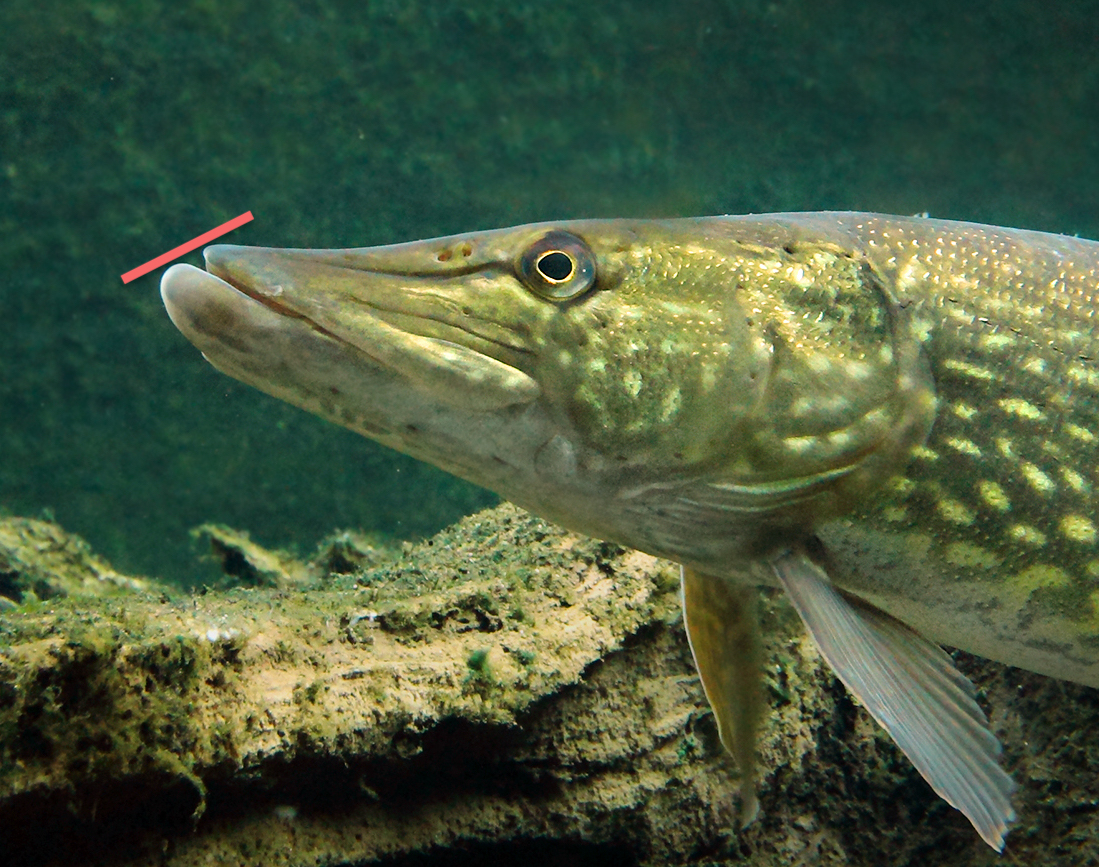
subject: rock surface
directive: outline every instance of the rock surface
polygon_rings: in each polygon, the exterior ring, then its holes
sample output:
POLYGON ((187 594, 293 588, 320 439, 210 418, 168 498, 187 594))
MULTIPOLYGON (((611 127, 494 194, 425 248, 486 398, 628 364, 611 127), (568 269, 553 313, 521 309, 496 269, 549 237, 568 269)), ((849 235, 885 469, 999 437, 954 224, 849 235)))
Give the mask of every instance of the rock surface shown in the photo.
MULTIPOLYGON (((24 538, 81 555, 60 559, 113 579, 75 582, 81 593, 27 598, 0 617, 0 842, 4 863, 135 865, 497 864, 658 865, 696 864, 829 865, 1098 864, 1099 701, 1093 691, 965 657, 958 662, 978 684, 1021 790, 1015 801, 1021 817, 1000 858, 982 844, 962 817, 938 799, 820 662, 791 609, 779 598, 764 599, 768 712, 761 737, 761 819, 744 830, 735 828, 737 774, 722 754, 679 621, 676 567, 648 556, 567 534, 508 505, 471 517, 421 544, 385 554, 336 536, 309 565, 277 559, 287 574, 317 576, 309 587, 242 587, 174 600, 150 581, 126 581, 53 524, 24 538)), ((263 550, 222 530, 218 557, 237 544, 253 562, 266 562, 263 550)), ((0 535, 8 563, 33 561, 16 538, 0 535)))

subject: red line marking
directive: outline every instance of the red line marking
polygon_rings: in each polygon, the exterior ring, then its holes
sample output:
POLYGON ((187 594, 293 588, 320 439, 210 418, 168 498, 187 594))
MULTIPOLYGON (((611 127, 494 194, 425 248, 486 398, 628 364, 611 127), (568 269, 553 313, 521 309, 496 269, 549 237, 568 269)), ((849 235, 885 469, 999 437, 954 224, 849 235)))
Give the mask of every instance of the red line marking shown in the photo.
POLYGON ((253 220, 253 214, 248 211, 197 237, 147 262, 140 266, 121 275, 123 283, 128 283, 173 260, 253 220))

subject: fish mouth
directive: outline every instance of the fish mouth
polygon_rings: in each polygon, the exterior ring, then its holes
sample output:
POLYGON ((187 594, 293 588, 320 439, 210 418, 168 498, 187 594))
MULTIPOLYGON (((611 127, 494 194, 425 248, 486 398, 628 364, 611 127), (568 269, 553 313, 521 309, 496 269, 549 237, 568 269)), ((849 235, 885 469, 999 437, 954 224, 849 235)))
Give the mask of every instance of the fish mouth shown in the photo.
POLYGON ((451 264, 445 269, 436 261, 424 262, 424 242, 387 247, 342 249, 291 249, 214 245, 203 250, 207 272, 275 311, 304 320, 317 330, 356 344, 359 336, 352 325, 372 316, 402 331, 457 344, 513 366, 528 369, 533 351, 529 324, 520 316, 501 318, 501 306, 485 303, 495 293, 504 268, 497 262, 451 264))
POLYGON ((208 347, 220 342, 241 350, 247 349, 243 343, 233 340, 233 325, 248 319, 254 326, 278 324, 283 314, 279 310, 269 310, 264 304, 222 278, 187 264, 176 264, 167 269, 161 278, 160 291, 163 303, 171 321, 181 333, 206 354, 208 347))
POLYGON ((284 303, 280 303, 279 298, 283 293, 283 286, 264 287, 254 281, 245 280, 230 267, 231 258, 226 252, 235 249, 230 245, 216 245, 203 250, 203 255, 207 274, 279 315, 301 320, 312 328, 335 339, 340 339, 321 325, 300 311, 284 303))
MULTIPOLYGON (((433 326, 414 313, 393 318, 373 302, 372 294, 380 294, 383 306, 395 306, 393 282, 405 279, 352 268, 337 259, 344 251, 296 251, 217 245, 204 250, 208 270, 177 264, 164 273, 161 283, 162 299, 173 323, 216 367, 240 369, 243 357, 266 355, 263 342, 279 331, 294 333, 299 356, 289 355, 281 364, 305 363, 309 355, 307 331, 318 341, 334 341, 441 403, 481 413, 536 400, 541 393, 537 382, 518 368, 495 357, 504 354, 458 328, 433 326)), ((269 392, 275 386, 256 381, 255 364, 249 364, 254 373, 247 381, 269 392)))

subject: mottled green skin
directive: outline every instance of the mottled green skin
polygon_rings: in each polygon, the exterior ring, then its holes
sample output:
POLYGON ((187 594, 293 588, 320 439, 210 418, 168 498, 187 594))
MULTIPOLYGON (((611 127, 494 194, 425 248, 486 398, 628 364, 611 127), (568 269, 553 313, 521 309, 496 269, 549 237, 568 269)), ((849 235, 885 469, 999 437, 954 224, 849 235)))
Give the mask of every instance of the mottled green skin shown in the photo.
POLYGON ((931 362, 939 408, 926 447, 917 449, 903 477, 891 481, 887 497, 858 510, 857 516, 820 531, 833 554, 833 579, 909 622, 929 637, 1025 668, 1099 686, 1099 557, 1095 487, 1099 479, 1099 341, 1094 324, 1099 278, 1099 243, 1058 236, 937 221, 875 218, 852 221, 856 243, 892 283, 899 299, 917 301, 929 332, 924 348, 931 362))
POLYGON ((200 272, 165 277, 165 297, 177 325, 223 371, 389 445, 455 472, 572 528, 677 560, 703 573, 770 582, 767 561, 793 542, 819 532, 829 553, 832 580, 945 642, 1058 676, 1096 683, 1092 590, 1097 559, 1093 508, 1096 372, 1089 317, 1099 264, 1099 244, 1061 237, 923 219, 851 214, 787 214, 669 221, 588 221, 535 225, 380 248, 343 251, 294 251, 217 247, 207 250, 208 269, 246 294, 200 272), (570 299, 549 299, 523 278, 523 255, 551 230, 565 230, 586 246, 598 272, 593 288, 570 299))

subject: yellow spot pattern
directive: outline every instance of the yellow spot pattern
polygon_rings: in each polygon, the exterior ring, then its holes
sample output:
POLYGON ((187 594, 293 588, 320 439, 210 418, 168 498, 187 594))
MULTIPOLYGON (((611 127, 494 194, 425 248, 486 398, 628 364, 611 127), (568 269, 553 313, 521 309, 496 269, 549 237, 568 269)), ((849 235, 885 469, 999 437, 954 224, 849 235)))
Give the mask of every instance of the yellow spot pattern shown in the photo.
POLYGON ((977 445, 968 439, 953 437, 945 441, 948 446, 958 452, 964 454, 980 458, 981 452, 977 445))
POLYGON ((1005 398, 998 402, 1000 406, 1004 411, 1023 419, 1032 420, 1041 420, 1044 416, 1043 411, 1026 400, 1019 398, 1005 398))
POLYGON ((1020 466, 1020 470, 1027 481, 1036 492, 1045 496, 1049 496, 1056 491, 1056 485, 1050 477, 1036 465, 1030 462, 1022 462, 1020 466))
POLYGON ((970 378, 982 381, 990 382, 996 379, 995 373, 987 368, 964 361, 954 359, 950 359, 943 362, 943 366, 970 378))
POLYGON ((1013 538, 1025 545, 1033 547, 1043 547, 1046 543, 1046 535, 1031 525, 1023 524, 1016 524, 1011 527, 1010 532, 1013 538))
POLYGON ((1094 434, 1088 429, 1072 423, 1068 423, 1063 426, 1063 430, 1070 436, 1084 443, 1090 443, 1094 442, 1096 438, 1094 434))
POLYGON ((978 485, 978 491, 983 501, 989 506, 999 511, 1004 512, 1010 510, 1011 506, 1010 500, 1000 485, 994 481, 988 480, 982 480, 978 485))
POLYGON ((975 513, 959 501, 948 498, 944 498, 938 501, 938 508, 940 513, 944 519, 954 524, 963 525, 967 525, 972 524, 975 518, 975 513))
POLYGON ((1091 544, 1096 541, 1097 533, 1095 525, 1087 517, 1077 514, 1070 514, 1062 518, 1060 522, 1060 528, 1063 535, 1071 541, 1082 544, 1091 544))

